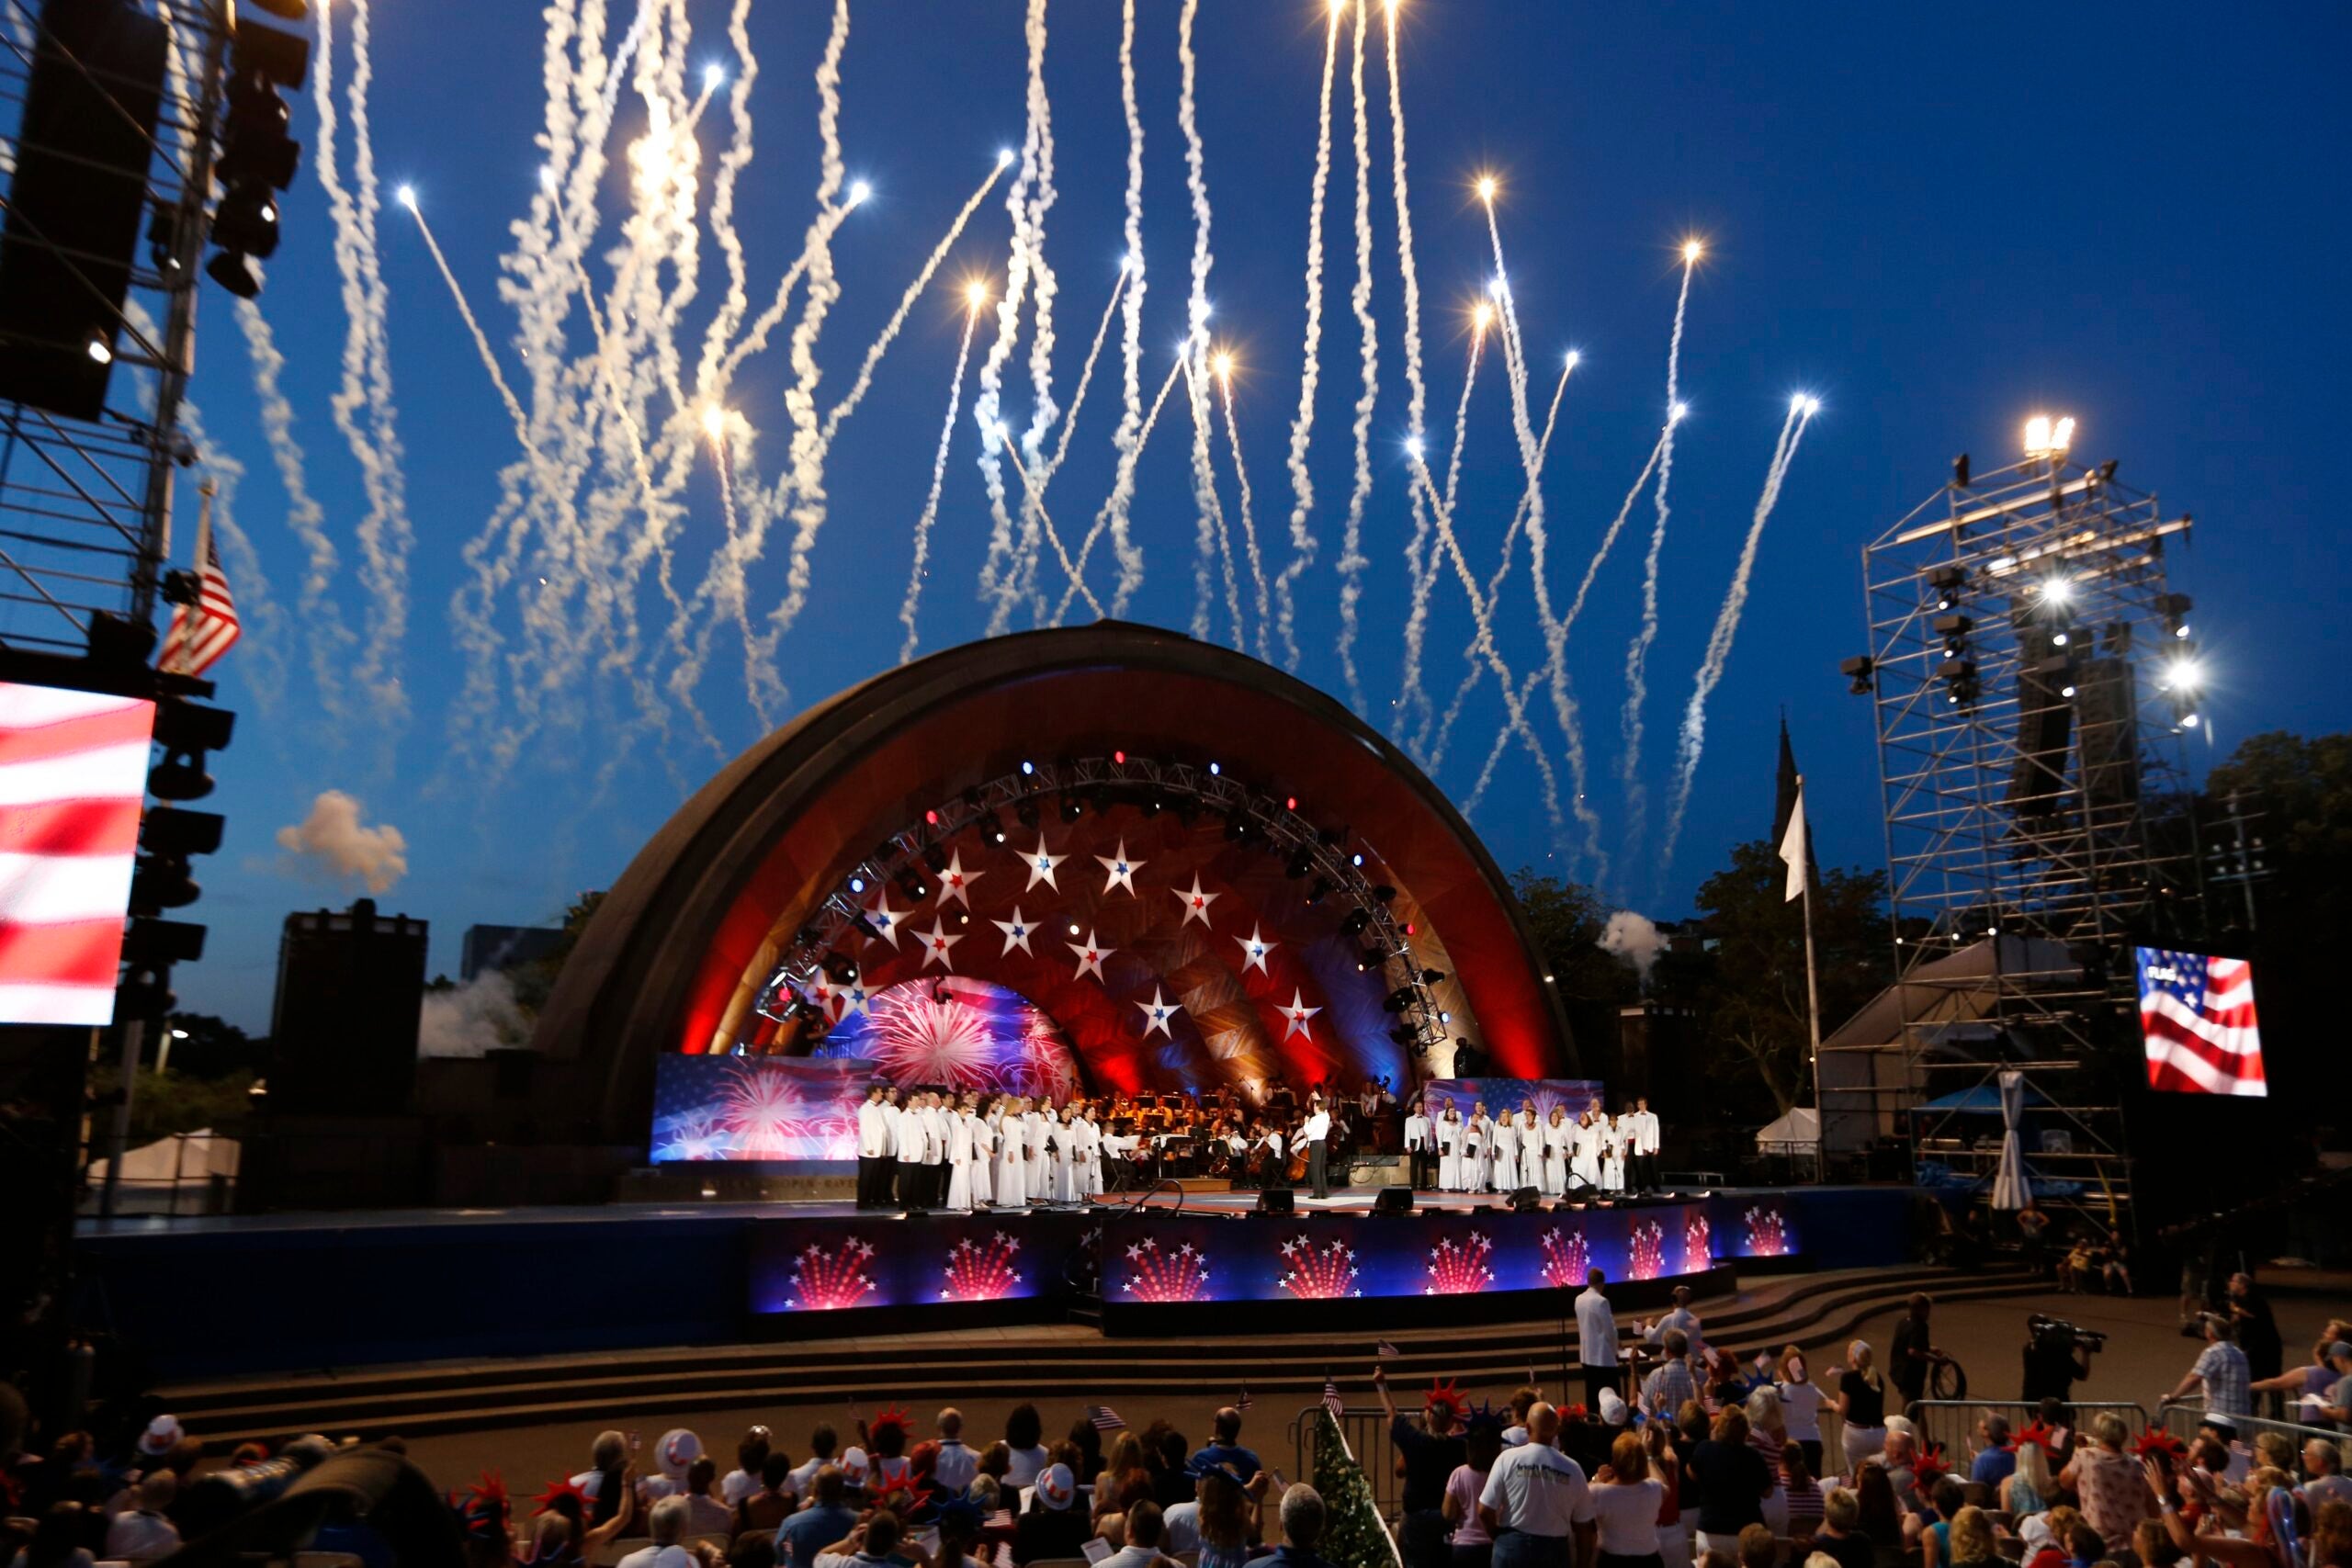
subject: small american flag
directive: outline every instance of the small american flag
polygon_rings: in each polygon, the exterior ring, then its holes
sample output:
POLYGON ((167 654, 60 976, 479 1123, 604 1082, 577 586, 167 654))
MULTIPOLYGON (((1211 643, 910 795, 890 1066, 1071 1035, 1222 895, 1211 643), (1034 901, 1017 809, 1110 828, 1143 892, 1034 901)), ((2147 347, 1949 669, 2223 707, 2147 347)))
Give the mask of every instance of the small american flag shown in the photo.
POLYGON ((2149 1088, 2153 1089, 2267 1098, 2251 969, 2247 961, 2171 950, 2134 949, 2149 1088))
POLYGON ((1342 1397, 1335 1381, 1327 1375, 1322 1399, 1323 1405, 1335 1420, 1342 1416, 1345 1408, 1342 1397))
POLYGON ((1245 1414, 1251 1408, 1252 1399, 1247 1388, 1244 1384, 1240 1389, 1233 1407, 1238 1411, 1245 1414))
POLYGON ((1397 1358, 1400 1354, 1398 1348, 1392 1342, 1382 1339, 1376 1342, 1376 1357, 1383 1359, 1397 1358))
POLYGON ((1108 1431, 1124 1428, 1126 1424, 1113 1408, 1104 1404, 1088 1405, 1086 1414, 1092 1426, 1098 1430, 1108 1431))
POLYGON ((200 677, 232 648, 242 635, 241 625, 211 533, 210 517, 212 489, 208 481, 203 490, 197 546, 198 595, 195 604, 175 606, 162 641, 158 667, 164 671, 200 677))

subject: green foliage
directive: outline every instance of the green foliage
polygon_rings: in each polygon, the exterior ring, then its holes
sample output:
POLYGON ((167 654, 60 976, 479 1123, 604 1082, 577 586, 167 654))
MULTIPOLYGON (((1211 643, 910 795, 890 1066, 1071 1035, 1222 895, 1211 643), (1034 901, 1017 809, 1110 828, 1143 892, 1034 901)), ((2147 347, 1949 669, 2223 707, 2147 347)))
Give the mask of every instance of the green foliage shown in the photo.
MULTIPOLYGON (((2263 926, 2267 942, 2309 940, 2324 948, 2338 945, 2352 922, 2352 735, 2338 734, 2308 739, 2276 730, 2251 737, 2209 773, 2203 837, 2209 849, 2230 849, 2234 834, 2225 820, 2231 796, 2237 796, 2244 810, 2255 817, 2247 836, 2260 839, 2271 879, 2264 890, 2263 926)), ((2226 919, 2235 912, 2227 902, 2217 902, 2216 912, 2226 919)))
MULTIPOLYGON (((132 1098, 130 1139, 134 1146, 173 1134, 209 1129, 217 1132, 232 1132, 249 1111, 249 1092, 255 1077, 251 1070, 240 1069, 218 1077, 200 1077, 181 1072, 175 1066, 161 1072, 143 1067, 137 1076, 132 1098)), ((90 1096, 94 1102, 110 1102, 120 1077, 115 1064, 95 1065, 90 1075, 90 1096)))
POLYGON ((1315 1550, 1319 1556, 1344 1568, 1400 1568, 1396 1546, 1381 1517, 1374 1491, 1357 1461, 1349 1453, 1340 1427, 1328 1410, 1318 1407, 1313 1416, 1317 1425, 1313 1483, 1327 1507, 1324 1532, 1315 1550))

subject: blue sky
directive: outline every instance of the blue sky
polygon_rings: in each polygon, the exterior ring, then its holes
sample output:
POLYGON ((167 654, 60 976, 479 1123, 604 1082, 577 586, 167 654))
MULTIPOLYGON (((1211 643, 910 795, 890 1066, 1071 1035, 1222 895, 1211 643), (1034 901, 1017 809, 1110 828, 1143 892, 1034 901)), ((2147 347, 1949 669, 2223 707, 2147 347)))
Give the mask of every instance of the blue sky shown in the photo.
MULTIPOLYGON (((2200 524, 2174 585, 2192 593, 2216 685, 2212 742, 2343 726, 2342 544, 2323 497, 2343 417, 2347 306, 2332 284, 2352 239, 2331 159, 2346 147, 2348 17, 2338 8, 1567 6, 1407 0, 1399 14, 1434 464, 1445 453, 1467 347, 1467 305, 1493 273, 1482 215, 1468 186, 1490 170, 1540 417, 1565 350, 1582 353, 1544 477, 1555 602, 1572 590, 1654 439, 1679 275, 1676 246, 1696 233, 1709 249, 1693 280, 1681 363, 1683 396, 1641 771, 1650 833, 1624 843, 1617 779, 1627 639, 1638 624, 1645 494, 1567 650, 1622 902, 1662 918, 1680 914, 1725 846, 1767 831, 1774 730, 1785 705, 1825 861, 1877 863, 1883 846, 1867 705, 1847 696, 1836 662, 1862 646, 1858 554, 1941 481, 1955 453, 2005 462, 2037 410, 2081 422, 2079 451, 2200 524), (1823 398, 1766 536, 1673 865, 1656 861, 1676 728, 1788 403, 1797 390, 1823 398)), ((381 902, 431 919, 437 969, 473 922, 534 922, 607 883, 689 788, 758 734, 738 643, 722 631, 696 696, 721 749, 633 727, 625 682, 607 674, 582 689, 574 720, 533 730, 516 764, 495 776, 452 749, 453 719, 516 725, 513 690, 462 699, 454 590, 517 445, 431 257, 390 188, 411 182, 508 376, 522 385, 514 313, 495 293, 508 224, 525 213, 543 156, 536 7, 389 0, 372 17, 374 152, 387 199, 379 247, 413 543, 408 633, 390 649, 411 709, 403 724, 322 711, 293 610, 301 558, 227 299, 207 291, 196 392, 211 447, 247 469, 235 499, 285 620, 220 668, 237 745, 215 761, 229 840, 195 912, 213 928, 209 958, 178 977, 182 1006, 266 1027, 283 913, 356 889, 319 878, 274 843, 330 787, 407 839, 408 872, 381 902), (255 682, 273 652, 285 689, 266 707, 255 682)), ((849 170, 875 197, 842 223, 833 248, 844 291, 814 349, 829 406, 998 147, 1021 141, 1025 87, 1022 8, 858 0, 843 61, 841 131, 849 170)), ((1234 389, 1270 571, 1287 560, 1287 427, 1298 396, 1320 6, 1207 4, 1196 25, 1214 265, 1212 329, 1240 368, 1234 389)), ((788 708, 874 672, 898 657, 897 619, 964 314, 954 287, 969 275, 1002 281, 1009 226, 998 186, 885 361, 827 468, 808 606, 780 647, 788 708)), ((1057 273, 1056 396, 1065 401, 1117 272, 1127 138, 1118 99, 1117 6, 1057 5, 1048 16, 1057 190, 1045 254, 1057 273)), ((294 428, 340 560, 331 596, 355 627, 369 596, 356 570, 360 470, 329 418, 345 323, 307 92, 295 106, 304 170, 261 303, 288 356, 294 428)), ((1386 722, 1408 596, 1408 431, 1384 62, 1376 26, 1367 65, 1381 389, 1373 418, 1362 644, 1373 718, 1386 722)), ((798 248, 819 175, 813 73, 830 7, 766 6, 751 23, 755 154, 739 204, 752 293, 761 300, 798 248)), ((1300 581, 1301 675, 1340 692, 1335 569, 1351 471, 1354 197, 1343 37, 1312 465, 1320 559, 1300 581)), ((1194 236, 1177 115, 1179 6, 1145 0, 1136 50, 1146 130, 1147 397, 1172 363, 1194 236)), ((1136 619, 1184 627, 1193 615, 1194 520, 1183 399, 1172 399, 1138 473, 1136 619)), ((953 438, 922 629, 926 650, 981 635, 974 588, 988 529, 971 387, 953 438)), ((1463 539, 1484 576, 1522 485, 1498 354, 1487 353, 1471 403, 1459 509, 1463 539)), ((1047 508, 1081 533, 1109 488, 1119 408, 1116 326, 1047 508)), ((1557 854, 1525 753, 1509 751, 1475 819, 1506 865, 1557 854)), ((789 436, 783 333, 728 396, 772 481, 789 436)), ((691 479, 677 571, 696 582, 724 526, 710 462, 691 479)), ((1424 679, 1443 705, 1471 623, 1458 588, 1441 581, 1424 679)), ((1491 679, 1472 700, 1439 781, 1459 798, 1501 721, 1491 679)), ((1498 635, 1515 669, 1541 650, 1522 546, 1498 635)), ((724 9, 688 0, 693 68, 732 57, 724 9)), ((688 361, 724 280, 707 225, 699 298, 684 314, 688 361)), ((751 572, 752 615, 784 592, 777 537, 751 572)), ((619 174, 603 181, 598 288, 626 197, 619 174)), ((1017 425, 1031 408, 1026 316, 1004 405, 1017 425)), ((727 132, 722 104, 700 124, 706 172, 727 132)), ((1225 505, 1238 506, 1230 451, 1216 444, 1225 505)), ((640 600, 652 642, 669 613, 648 586, 640 600)), ((614 153, 645 112, 625 94, 614 153)))

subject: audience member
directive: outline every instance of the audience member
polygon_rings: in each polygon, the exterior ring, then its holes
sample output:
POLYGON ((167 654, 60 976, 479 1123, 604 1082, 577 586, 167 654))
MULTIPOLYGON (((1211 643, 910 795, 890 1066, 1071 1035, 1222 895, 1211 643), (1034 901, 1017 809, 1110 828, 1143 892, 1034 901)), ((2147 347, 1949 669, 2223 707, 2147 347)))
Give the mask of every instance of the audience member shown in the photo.
POLYGON ((1478 1499, 1480 1517, 1494 1542, 1492 1562, 1496 1568, 1549 1568, 1566 1558, 1572 1546, 1579 1562, 1589 1559, 1595 1516, 1587 1479, 1575 1461, 1556 1450, 1560 1416, 1552 1405, 1538 1402, 1528 1413, 1528 1442, 1506 1450, 1494 1461, 1478 1499))
POLYGON ((809 1506, 775 1529, 775 1539, 794 1565, 812 1565, 820 1550, 845 1537, 857 1522, 857 1514, 845 1503, 845 1475, 840 1467, 829 1464, 817 1471, 811 1480, 809 1506))
POLYGON ((1860 1533, 1860 1503, 1854 1490, 1840 1487, 1831 1490, 1823 1500, 1821 1520, 1811 1540, 1814 1557, 1826 1556, 1836 1568, 1874 1568, 1875 1553, 1871 1541, 1860 1533))
POLYGON ((2153 1511, 2141 1465, 2122 1451, 2129 1432, 2120 1417, 2105 1412, 2095 1419, 2090 1429, 2091 1441, 2079 1450, 2057 1479, 2060 1485, 2076 1496, 2084 1521, 2101 1540, 2128 1540, 2135 1525, 2153 1511))
POLYGON ((1441 1506, 1442 1516, 1450 1528, 1449 1543, 1453 1568, 1490 1568, 1493 1540, 1480 1514, 1478 1501, 1502 1448, 1500 1428, 1490 1420, 1473 1422, 1465 1435, 1464 1461, 1448 1478, 1441 1506))
POLYGON ((1839 1378, 1836 1404, 1841 1421, 1841 1444, 1849 1474, 1858 1470, 1869 1457, 1882 1450, 1885 1437, 1885 1381, 1873 1366, 1871 1347, 1858 1338, 1849 1346, 1847 1365, 1839 1378))
POLYGON ((1807 1472, 1816 1478, 1822 1475, 1823 1449, 1818 1417, 1826 1398, 1821 1388, 1810 1380, 1807 1362, 1799 1346, 1789 1344, 1782 1351, 1777 1366, 1777 1384, 1788 1437, 1802 1447, 1807 1472))
POLYGON ((1739 1534, 1749 1524, 1763 1524, 1762 1501, 1774 1491, 1774 1478, 1748 1441, 1749 1425, 1744 1410, 1735 1405, 1715 1416, 1708 1439, 1697 1445, 1687 1462, 1698 1494, 1697 1543, 1701 1551, 1720 1550, 1736 1557, 1739 1534))
POLYGON ((106 1530, 105 1556, 138 1563, 163 1558, 179 1549, 180 1534, 167 1515, 176 1498, 178 1477, 171 1469, 162 1469, 145 1476, 137 1489, 135 1506, 116 1515, 106 1530))
POLYGON ((1213 1426, 1213 1440, 1191 1457, 1193 1467, 1216 1466, 1228 1469, 1245 1484, 1254 1477, 1260 1468, 1259 1455, 1240 1443, 1242 1415, 1237 1407, 1226 1406, 1216 1411, 1213 1426))
POLYGON ((1326 1524, 1326 1504, 1318 1492, 1309 1484, 1295 1483, 1284 1492, 1280 1504, 1280 1519, 1285 1543, 1273 1552, 1251 1560, 1246 1568, 1329 1568, 1325 1560, 1316 1552, 1326 1524))
POLYGON ((1662 1481, 1651 1474, 1651 1460, 1645 1444, 1639 1433, 1621 1432, 1611 1446, 1609 1463, 1594 1476, 1589 1491, 1596 1521, 1600 1568, 1664 1568, 1657 1526, 1666 1491, 1662 1481))
POLYGON ((737 1445, 737 1467, 723 1477, 719 1484, 719 1498, 731 1509, 761 1485, 766 1461, 771 1450, 772 1434, 765 1425, 754 1425, 747 1430, 737 1445))
POLYGON ((1086 1513, 1074 1507, 1077 1483, 1068 1465, 1057 1462, 1047 1465, 1035 1478, 1030 1509, 1017 1519, 1012 1547, 1013 1563, 1023 1566, 1038 1559, 1077 1557, 1093 1530, 1086 1513))
POLYGON ((1003 1439, 1010 1457, 1010 1465, 1002 1479, 1014 1488, 1031 1486, 1039 1472, 1052 1462, 1049 1452, 1041 1445, 1043 1421, 1035 1405, 1025 1403, 1014 1407, 1006 1419, 1003 1439))

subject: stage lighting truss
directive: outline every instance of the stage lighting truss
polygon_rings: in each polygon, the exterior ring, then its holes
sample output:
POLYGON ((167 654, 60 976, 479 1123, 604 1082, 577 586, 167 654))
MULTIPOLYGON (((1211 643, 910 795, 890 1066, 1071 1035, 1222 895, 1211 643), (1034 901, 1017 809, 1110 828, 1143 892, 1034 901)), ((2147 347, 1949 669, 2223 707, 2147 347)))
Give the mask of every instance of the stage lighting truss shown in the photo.
POLYGON ((1293 796, 1254 789, 1216 764, 1170 762, 1122 751, 1109 756, 1025 761, 1014 771, 957 794, 920 813, 851 869, 818 908, 806 916, 763 986, 757 1011, 777 1023, 818 1015, 813 1000, 830 953, 854 942, 854 933, 872 934, 864 896, 850 889, 889 887, 908 867, 923 868, 933 852, 970 830, 986 839, 1007 810, 1027 822, 1040 801, 1077 802, 1096 812, 1119 802, 1190 816, 1204 810, 1225 818, 1228 832, 1238 824, 1267 852, 1327 890, 1316 900, 1337 922, 1357 926, 1357 943, 1368 958, 1376 953, 1398 1003, 1399 1032, 1409 1031, 1408 1049, 1419 1056, 1446 1038, 1445 1015, 1432 991, 1446 976, 1417 962, 1405 924, 1389 910, 1396 889, 1367 874, 1379 868, 1363 851, 1351 849, 1347 834, 1313 822, 1294 808, 1293 796))
POLYGON ((2155 496, 2116 482, 2113 463, 2088 468, 2071 460, 2055 428, 2022 462, 1985 473, 1956 462, 1953 479, 1863 550, 1870 647, 1839 668, 1873 708, 1881 763, 1891 904, 1904 1010, 1899 1041, 1822 1048, 1822 1096, 1832 1150, 1909 1127, 1915 1158, 1974 1170, 1975 1153, 1959 1125, 1904 1112, 2017 1067, 2069 1119, 2073 1152, 2035 1151, 2036 1168, 2128 1207, 2130 1179, 2114 1095, 2091 1067, 2125 1040, 2136 1004, 2128 948, 2137 940, 2196 940, 2204 922, 2193 791, 2182 745, 2204 697, 2203 671, 2186 635, 2190 603, 2166 583, 2165 541, 2189 534, 2189 517, 2165 515, 2155 496), (1991 937, 1984 962, 1956 958, 1991 937))

